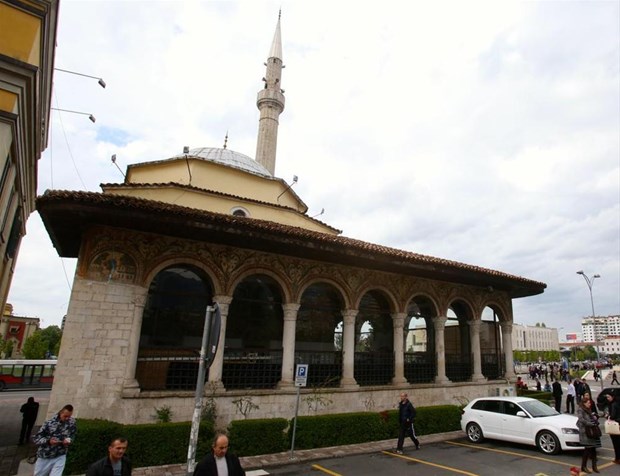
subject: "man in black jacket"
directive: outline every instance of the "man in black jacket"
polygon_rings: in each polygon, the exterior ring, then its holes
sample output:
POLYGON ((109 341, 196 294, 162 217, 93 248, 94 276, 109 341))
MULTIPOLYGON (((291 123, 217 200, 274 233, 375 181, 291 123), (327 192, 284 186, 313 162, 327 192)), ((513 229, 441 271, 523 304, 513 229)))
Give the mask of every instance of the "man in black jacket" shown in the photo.
POLYGON ((128 446, 127 439, 118 437, 111 441, 108 450, 108 455, 92 464, 87 471, 86 476, 131 476, 132 472, 131 462, 125 454, 128 446))
POLYGON ((399 405, 399 421, 400 425, 399 430, 399 434, 396 451, 398 454, 402 454, 404 440, 407 435, 412 439, 417 449, 419 449, 420 445, 419 441, 416 436, 414 426, 414 421, 417 413, 415 408, 412 403, 408 399, 408 395, 405 393, 401 393, 399 405))
POLYGON ((228 437, 223 433, 216 433, 212 447, 212 452, 203 459, 196 467, 193 476, 219 476, 226 474, 229 476, 245 476, 245 472, 242 468, 238 457, 228 452, 229 442, 228 437))
POLYGON ((23 444, 30 441, 32 430, 37 418, 38 414, 39 407, 39 403, 35 401, 34 397, 29 397, 26 403, 21 406, 20 411, 23 415, 22 416, 22 423, 20 435, 19 440, 19 445, 23 444))
POLYGON ((561 413, 561 405, 562 397, 563 393, 561 385, 558 379, 555 379, 552 385, 552 394, 554 398, 555 404, 555 408, 558 413, 561 413))

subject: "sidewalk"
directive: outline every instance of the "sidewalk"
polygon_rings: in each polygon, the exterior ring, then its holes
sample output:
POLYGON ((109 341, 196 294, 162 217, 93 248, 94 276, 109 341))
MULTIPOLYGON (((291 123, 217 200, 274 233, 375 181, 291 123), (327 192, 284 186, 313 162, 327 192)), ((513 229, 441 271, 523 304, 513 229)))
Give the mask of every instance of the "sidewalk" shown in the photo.
MULTIPOLYGON (((297 450, 293 452, 293 459, 290 451, 267 455, 244 457, 240 458, 242 466, 246 470, 247 476, 255 476, 269 474, 261 470, 271 467, 284 466, 288 464, 354 455, 378 452, 395 448, 396 439, 387 440, 350 445, 303 450, 297 450)), ((25 446, 0 448, 0 475, 33 476, 33 466, 24 460, 29 449, 25 446), (5 469, 15 467, 15 472, 9 472, 5 469)), ((186 476, 187 464, 172 464, 163 466, 142 468, 135 468, 132 473, 133 476, 186 476)), ((463 436, 462 430, 452 432, 421 436, 419 438, 422 447, 427 444, 463 436)), ((413 445, 405 446, 405 452, 413 450, 413 445)))

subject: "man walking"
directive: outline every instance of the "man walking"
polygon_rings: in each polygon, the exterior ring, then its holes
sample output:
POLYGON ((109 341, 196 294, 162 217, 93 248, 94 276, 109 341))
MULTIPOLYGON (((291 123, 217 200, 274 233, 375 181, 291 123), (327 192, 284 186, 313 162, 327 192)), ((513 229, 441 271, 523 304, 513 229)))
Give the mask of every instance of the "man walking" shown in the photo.
POLYGON ((555 406, 555 410, 559 413, 561 413, 561 405, 562 397, 563 393, 561 385, 558 379, 555 379, 552 385, 552 394, 554 398, 555 406))
POLYGON ((612 374, 612 379, 611 384, 612 386, 615 382, 616 385, 620 385, 620 382, 618 381, 616 371, 614 370, 612 374))
POLYGON ((568 383, 566 402, 566 413, 575 414, 575 400, 576 392, 575 387, 571 379, 568 383))
POLYGON ((130 460, 126 455, 128 444, 127 439, 118 437, 111 441, 108 447, 108 455, 92 464, 87 471, 86 476, 131 476, 132 472, 132 468, 130 460))
POLYGON ((26 442, 30 441, 32 430, 38 415, 39 403, 35 401, 34 397, 29 397, 26 403, 21 406, 20 411, 22 414, 22 423, 19 440, 19 445, 22 445, 26 442))
POLYGON ((196 467, 193 476, 245 476, 245 472, 241 465, 238 457, 228 452, 229 440, 227 436, 223 433, 217 433, 214 439, 212 447, 212 452, 203 459, 196 467))
POLYGON ((61 476, 63 472, 69 446, 74 438, 77 430, 75 422, 72 416, 73 410, 73 405, 65 405, 58 413, 44 423, 33 439, 34 443, 38 446, 36 462, 33 476, 61 476))
POLYGON ((417 449, 419 449, 420 445, 419 441, 416 436, 414 426, 414 421, 417 413, 415 408, 412 403, 408 399, 408 395, 405 393, 401 393, 399 405, 399 432, 396 453, 402 454, 403 450, 404 440, 407 435, 412 439, 417 449))

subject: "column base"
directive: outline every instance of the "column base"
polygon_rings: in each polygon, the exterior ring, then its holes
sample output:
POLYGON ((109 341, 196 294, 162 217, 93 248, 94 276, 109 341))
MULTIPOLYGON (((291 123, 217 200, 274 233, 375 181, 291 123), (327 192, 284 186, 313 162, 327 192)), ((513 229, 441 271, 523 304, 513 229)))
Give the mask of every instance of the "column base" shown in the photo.
POLYGON ((392 380, 392 385, 398 385, 407 384, 408 382, 406 378, 404 377, 394 377, 392 380))
POLYGON ((359 389, 359 386, 354 378, 342 378, 340 382, 340 388, 347 389, 359 389))
POLYGON ((124 384, 121 393, 123 397, 135 397, 139 396, 141 390, 138 381, 135 379, 128 379, 124 384))
POLYGON ((443 377, 436 377, 434 381, 434 383, 439 384, 447 384, 452 382, 445 376, 441 376, 443 377))
POLYGON ((282 390, 288 390, 296 388, 295 383, 292 381, 279 381, 277 384, 276 388, 282 390))
POLYGON ((226 390, 222 381, 220 380, 216 380, 212 381, 207 381, 205 385, 204 391, 204 395, 209 396, 209 394, 218 394, 225 393, 226 390))
POLYGON ((486 380, 488 379, 481 374, 474 374, 473 376, 472 374, 471 381, 474 382, 479 383, 488 381, 486 380))

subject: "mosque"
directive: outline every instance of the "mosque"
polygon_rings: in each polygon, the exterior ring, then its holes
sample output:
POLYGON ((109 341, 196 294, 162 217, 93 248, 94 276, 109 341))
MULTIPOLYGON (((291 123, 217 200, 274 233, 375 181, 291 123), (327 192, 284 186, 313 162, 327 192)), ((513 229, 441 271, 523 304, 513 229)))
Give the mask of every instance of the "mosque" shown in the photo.
POLYGON ((210 304, 217 303, 221 319, 220 341, 206 377, 205 396, 213 399, 221 425, 238 418, 290 417, 296 399, 295 364, 308 364, 307 386, 301 390, 300 414, 382 410, 395 407, 399 393, 407 390, 417 405, 456 404, 476 396, 510 392, 514 378, 511 337, 513 319, 512 300, 543 293, 546 284, 502 272, 347 238, 337 229, 308 215, 308 207, 284 180, 275 176, 278 124, 285 102, 282 80, 283 59, 279 18, 256 103, 260 113, 255 159, 226 148, 195 148, 164 160, 128 165, 123 183, 101 184, 102 192, 48 190, 37 199, 37 208, 58 255, 78 259, 50 403, 50 412, 71 402, 78 417, 107 419, 127 423, 152 423, 154 409, 169 406, 174 421, 191 421, 205 311, 210 304))

